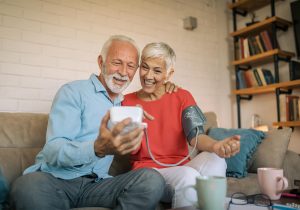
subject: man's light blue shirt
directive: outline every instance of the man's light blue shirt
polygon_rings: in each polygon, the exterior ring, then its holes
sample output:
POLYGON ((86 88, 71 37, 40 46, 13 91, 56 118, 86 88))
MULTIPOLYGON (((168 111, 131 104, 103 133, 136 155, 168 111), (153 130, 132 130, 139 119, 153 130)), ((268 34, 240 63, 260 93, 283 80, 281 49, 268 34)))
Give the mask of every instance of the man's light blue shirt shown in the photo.
POLYGON ((104 87, 98 79, 96 75, 92 74, 88 80, 84 80, 76 81, 66 84, 60 88, 54 99, 49 116, 46 138, 46 143, 41 152, 37 155, 35 164, 24 171, 24 175, 35 171, 41 171, 49 173, 56 177, 64 179, 71 179, 93 173, 97 174, 99 178, 109 178, 108 171, 113 159, 113 155, 108 155, 103 158, 96 157, 94 150, 94 143, 99 134, 99 130, 102 119, 108 110, 113 106, 120 106, 123 96, 121 95, 112 101, 104 87))

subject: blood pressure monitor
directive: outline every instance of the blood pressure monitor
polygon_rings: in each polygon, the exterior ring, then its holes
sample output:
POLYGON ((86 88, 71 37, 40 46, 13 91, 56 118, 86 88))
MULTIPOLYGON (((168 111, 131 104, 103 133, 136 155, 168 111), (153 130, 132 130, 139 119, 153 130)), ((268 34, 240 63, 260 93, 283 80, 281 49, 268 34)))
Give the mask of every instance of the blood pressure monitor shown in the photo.
POLYGON ((131 120, 132 120, 130 124, 126 126, 122 132, 124 134, 133 130, 138 127, 143 127, 143 128, 147 127, 147 124, 142 122, 143 116, 143 110, 141 107, 133 106, 120 106, 116 107, 112 107, 110 110, 110 119, 109 126, 107 127, 111 128, 117 124, 118 123, 127 118, 131 118, 131 120))

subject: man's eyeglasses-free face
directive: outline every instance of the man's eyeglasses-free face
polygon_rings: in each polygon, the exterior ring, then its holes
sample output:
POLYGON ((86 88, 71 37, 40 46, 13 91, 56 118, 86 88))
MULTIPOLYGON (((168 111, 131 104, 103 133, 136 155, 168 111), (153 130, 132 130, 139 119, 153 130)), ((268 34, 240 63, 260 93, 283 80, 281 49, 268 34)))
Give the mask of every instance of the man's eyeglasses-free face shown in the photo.
POLYGON ((266 207, 270 208, 268 209, 273 209, 272 207, 272 203, 270 199, 267 195, 263 194, 259 194, 249 195, 249 196, 243 193, 237 192, 232 195, 228 206, 226 210, 230 210, 230 205, 242 205, 253 204, 257 206, 266 207))
POLYGON ((118 68, 121 67, 123 68, 123 65, 127 65, 126 66, 129 70, 134 71, 139 67, 137 64, 131 62, 127 63, 123 63, 123 61, 118 59, 115 59, 113 60, 109 63, 113 66, 118 68))

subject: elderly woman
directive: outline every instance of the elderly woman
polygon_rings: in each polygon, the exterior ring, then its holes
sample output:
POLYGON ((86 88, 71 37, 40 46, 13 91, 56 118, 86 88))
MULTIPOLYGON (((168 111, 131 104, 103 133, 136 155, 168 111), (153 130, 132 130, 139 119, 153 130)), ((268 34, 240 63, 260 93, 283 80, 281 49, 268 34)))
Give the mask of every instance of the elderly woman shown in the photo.
MULTIPOLYGON (((167 201, 172 202, 172 207, 180 207, 190 205, 183 194, 183 188, 190 185, 194 185, 197 176, 225 176, 226 168, 226 163, 223 157, 229 157, 234 155, 239 152, 240 145, 239 140, 239 136, 234 136, 221 141, 217 141, 204 134, 203 125, 206 119, 198 107, 192 95, 186 90, 179 88, 177 92, 167 94, 164 83, 171 77, 174 72, 175 54, 172 48, 164 43, 151 43, 146 45, 142 52, 140 68, 139 72, 142 89, 136 92, 126 95, 122 105, 130 106, 141 105, 145 111, 154 117, 154 120, 144 119, 148 126, 147 130, 148 134, 149 144, 144 140, 138 150, 132 153, 131 157, 132 165, 132 169, 148 167, 157 169, 165 179, 167 184, 173 188, 174 192, 173 196, 167 201), (201 153, 191 160, 187 157, 189 153, 187 143, 197 148, 201 153)), ((190 200, 196 200, 196 193, 187 191, 186 194, 190 200)))

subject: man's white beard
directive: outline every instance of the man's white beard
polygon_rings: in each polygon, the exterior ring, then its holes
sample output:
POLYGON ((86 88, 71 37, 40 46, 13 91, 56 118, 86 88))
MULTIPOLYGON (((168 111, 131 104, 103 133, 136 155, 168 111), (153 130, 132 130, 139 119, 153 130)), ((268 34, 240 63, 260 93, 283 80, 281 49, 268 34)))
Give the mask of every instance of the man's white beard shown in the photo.
POLYGON ((129 77, 127 76, 122 76, 118 73, 117 72, 113 74, 109 75, 108 76, 106 72, 106 68, 107 67, 103 66, 103 73, 104 79, 106 83, 106 84, 111 91, 112 92, 118 94, 122 93, 129 85, 130 83, 129 77), (114 77, 118 79, 125 80, 126 80, 126 82, 125 84, 121 86, 114 83, 113 80, 114 77))

